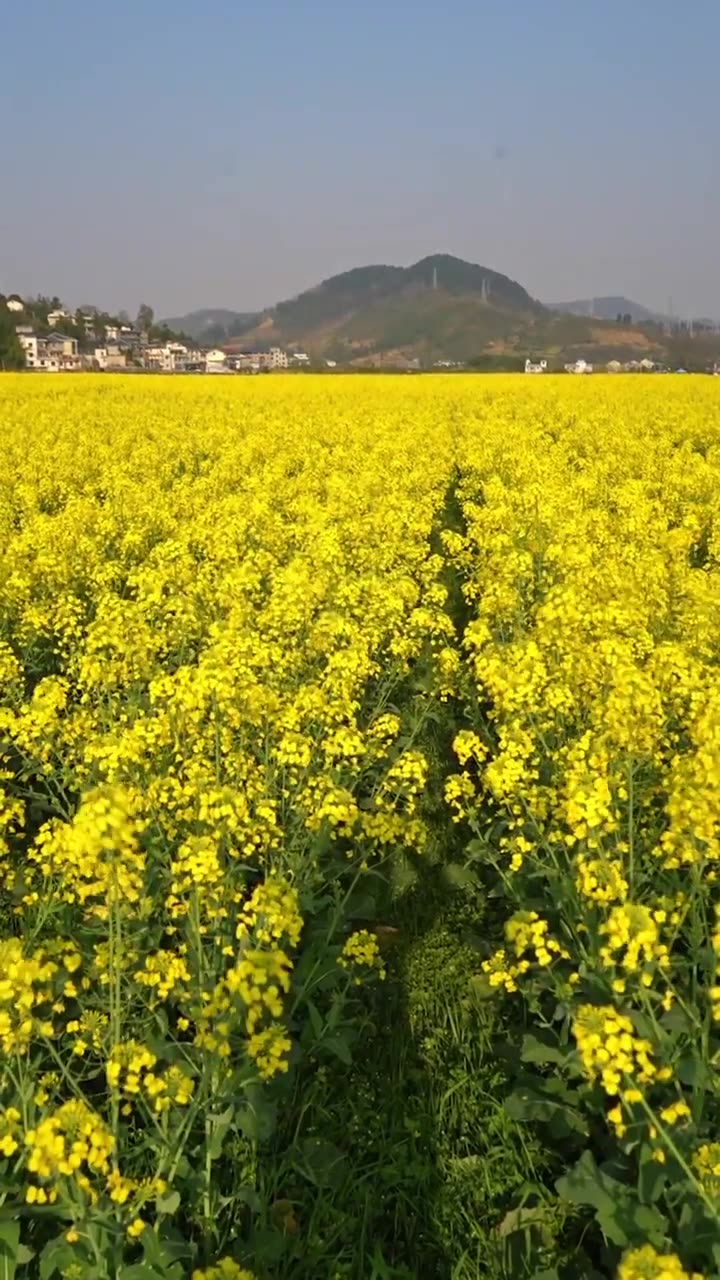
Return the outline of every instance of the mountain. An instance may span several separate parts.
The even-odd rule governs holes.
[[[596,319],[554,312],[535,300],[521,284],[500,272],[444,254],[427,257],[409,267],[375,266],[357,268],[333,277],[293,299],[275,305],[235,337],[230,346],[236,350],[275,344],[357,366],[400,364],[416,360],[425,365],[440,360],[469,362],[488,367],[515,367],[528,355],[542,355],[555,363],[580,358],[606,360],[618,355],[641,357],[658,353],[656,343],[640,329],[616,325]]]
[[[632,323],[657,322],[663,323],[667,317],[625,297],[612,295],[561,303],[547,303],[547,308],[553,311],[615,322],[618,315],[630,315]]]
[[[440,359],[467,361],[494,344],[514,347],[520,334],[548,313],[520,284],[500,272],[444,254],[427,257],[409,267],[378,265],[356,268],[336,276],[264,312],[257,322],[236,335],[235,348],[276,345],[306,349],[312,356],[321,356],[356,365],[399,362],[417,358],[425,362]]]
[[[181,332],[196,340],[206,342],[219,342],[234,334],[238,334],[257,320],[257,313],[244,313],[222,308],[207,308],[193,311],[185,315],[166,319],[162,323],[175,332]]]
[[[553,366],[581,358],[597,361],[662,356],[662,337],[632,325],[617,325],[616,314],[633,314],[633,304],[622,298],[595,300],[608,305],[606,319],[577,312],[583,303],[568,304],[576,312],[545,307],[515,280],[488,267],[473,264],[447,254],[431,255],[408,267],[375,265],[351,269],[255,315],[224,310],[207,310],[168,320],[169,324],[206,343],[219,343],[228,351],[265,350],[274,345],[307,352],[313,359],[332,359],[341,364],[361,367],[401,365],[416,361],[424,365],[440,361],[472,363],[481,367],[518,366],[527,355],[547,358]]]

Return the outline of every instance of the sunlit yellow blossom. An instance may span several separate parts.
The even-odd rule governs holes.
[[[386,969],[382,959],[377,935],[371,933],[367,930],[361,929],[351,934],[345,942],[338,962],[341,967],[350,970],[355,976],[355,981],[359,983],[361,979],[361,974],[363,970],[373,971],[374,975],[382,980],[386,977]]]
[[[617,1273],[617,1280],[703,1280],[698,1274],[687,1271],[676,1254],[659,1253],[652,1245],[647,1244],[638,1249],[630,1250],[624,1254]]]

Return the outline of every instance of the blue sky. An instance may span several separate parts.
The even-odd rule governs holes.
[[[0,1],[2,147],[0,206],[0,290],[57,292],[69,301],[135,309],[143,299],[164,315],[200,306],[258,307],[288,296],[338,271],[372,262],[409,263],[430,252],[451,252],[511,275],[544,301],[617,292],[663,310],[671,295],[676,313],[720,315],[720,256],[715,245],[720,212],[720,134],[715,83],[720,35],[718,0],[690,0],[685,17],[677,0],[513,0],[445,0],[444,4],[390,0],[345,4],[316,0],[213,0],[126,0],[115,6],[42,0],[23,6]]]

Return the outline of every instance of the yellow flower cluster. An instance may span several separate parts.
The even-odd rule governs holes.
[[[0,1113],[0,1153],[6,1157],[12,1156],[18,1149],[21,1139],[21,1114],[16,1108],[11,1106],[3,1109]]]
[[[35,1129],[28,1130],[25,1136],[25,1144],[28,1150],[27,1171],[39,1179],[47,1181],[63,1177],[73,1179],[81,1190],[89,1191],[91,1187],[90,1174],[99,1175],[109,1173],[110,1159],[115,1147],[114,1139],[102,1119],[80,1100],[72,1100],[44,1117]],[[28,1203],[43,1202],[45,1198],[43,1188],[30,1184],[27,1195]]]
[[[570,958],[566,948],[550,935],[548,922],[540,918],[536,911],[523,911],[515,913],[505,925],[506,940],[512,947],[516,956],[520,959],[529,954],[538,966],[545,967],[551,964],[553,957]]]
[[[53,996],[53,982],[59,967],[42,949],[28,956],[24,955],[21,941],[16,938],[0,940],[0,1045],[4,1053],[8,1055],[26,1050],[35,1035],[53,1035],[51,1012]]]
[[[134,972],[134,980],[142,987],[147,988],[152,1007],[159,1003],[164,1003],[177,994],[185,991],[191,980],[191,975],[185,958],[171,951],[165,950],[149,954],[145,957],[143,967]]]
[[[57,876],[60,894],[69,902],[77,902],[105,915],[111,906],[136,909],[143,893],[145,862],[139,843],[141,825],[137,816],[137,800],[125,787],[102,788],[87,794],[70,824],[52,823],[43,828],[30,855],[45,877]]]
[[[287,1068],[291,1042],[282,1021],[303,924],[299,903],[325,889],[325,871],[359,870],[397,850],[423,848],[428,832],[418,812],[429,764],[410,736],[399,690],[423,668],[422,708],[452,691],[460,668],[443,579],[447,561],[430,549],[454,462],[447,408],[399,380],[366,385],[360,412],[354,384],[321,380],[216,383],[78,379],[66,382],[0,378],[0,413],[8,448],[3,456],[0,678],[0,867],[17,920],[17,937],[0,941],[0,1049],[26,1056],[39,1133],[68,1097],[88,1096],[97,1057],[105,1066],[106,1095],[92,1086],[93,1103],[107,1120],[116,1105],[125,1119],[137,1105],[160,1114],[197,1096],[202,1054],[221,1061],[229,1079],[246,1061],[266,1078]],[[133,1150],[142,1135],[129,1124],[120,1139]],[[423,418],[424,449],[419,452],[413,406]],[[11,1125],[0,1137],[9,1148],[17,1138]],[[163,1041],[182,1037],[182,1057]],[[33,795],[32,822],[26,823],[26,796]]]
[[[623,874],[621,862],[610,858],[600,858],[580,853],[575,860],[575,873],[577,890],[583,897],[602,906],[617,901],[624,902],[628,892],[628,884]]]
[[[261,1077],[267,1080],[279,1073],[287,1072],[289,1065],[287,1056],[291,1048],[291,1042],[281,1025],[273,1024],[261,1031],[251,1034],[248,1043],[247,1050],[249,1055],[255,1063]]]
[[[246,938],[252,933],[256,941],[261,944],[279,943],[284,940],[290,947],[297,947],[303,923],[298,908],[298,896],[296,890],[285,881],[276,876],[272,876],[256,887],[240,914],[237,929],[237,938]]]
[[[106,1076],[109,1087],[131,1095],[138,1095],[148,1074],[157,1064],[157,1056],[146,1047],[138,1042],[131,1040],[113,1047],[106,1068]]]
[[[619,1094],[623,1084],[643,1085],[656,1080],[661,1081],[670,1077],[669,1068],[657,1066],[652,1059],[652,1044],[636,1033],[630,1018],[617,1012],[612,1006],[583,1005],[578,1008],[573,1023],[573,1031],[582,1064],[591,1079],[599,1078],[606,1093],[611,1097]]]
[[[720,1142],[702,1143],[694,1152],[692,1156],[692,1168],[706,1195],[720,1206]]]
[[[659,941],[659,925],[666,919],[667,913],[662,909],[651,910],[642,904],[626,904],[612,908],[605,923],[600,928],[600,935],[606,940],[599,951],[601,962],[608,967],[617,966],[631,973],[640,972],[643,984],[649,987],[652,983],[654,966],[665,967],[669,964],[669,949]]]
[[[699,1273],[687,1271],[676,1254],[659,1253],[652,1245],[647,1244],[638,1249],[631,1250],[625,1253],[618,1269],[617,1280],[704,1280]]]
[[[543,968],[550,966],[554,958],[568,959],[570,955],[567,949],[550,934],[548,922],[544,920],[534,911],[518,911],[505,923],[505,936],[514,957],[510,960],[504,948],[499,949],[488,959],[482,962],[482,970],[487,976],[490,986],[512,992],[518,990],[518,980],[530,971],[533,964]],[[522,857],[516,852],[515,857]]]
[[[720,1022],[720,934],[716,913],[720,867],[720,700],[717,677],[717,636],[720,625],[720,430],[715,387],[698,381],[691,396],[678,382],[566,384],[550,379],[524,387],[499,382],[482,415],[482,432],[471,422],[458,426],[457,494],[464,523],[441,539],[470,613],[461,642],[463,665],[459,680],[468,714],[453,742],[458,771],[446,781],[445,796],[454,824],[466,823],[473,855],[491,866],[505,901],[505,941],[482,965],[485,986],[526,1000],[526,1015],[551,1035],[552,1008],[567,1018],[558,1032],[559,1058],[584,1071],[579,1104],[593,1114],[604,1092],[611,1135],[626,1153],[645,1148],[658,1163],[683,1160],[685,1193],[691,1201],[714,1182],[714,1143],[704,1137],[686,1058],[692,1041],[694,1064],[716,1100],[713,1021]],[[620,1269],[622,1280],[651,1276],[687,1280],[682,1262],[649,1247],[627,1254]],[[565,1059],[565,1025],[571,1028],[577,1052]],[[543,942],[553,936],[563,955]]]
[[[229,968],[195,1016],[197,1027],[194,1043],[223,1060],[230,1060],[233,1037],[241,1028],[247,1036],[246,1050],[264,1078],[287,1069],[286,1054],[290,1047],[290,1042],[276,1023],[283,1013],[283,998],[290,988],[292,966],[289,957],[279,947],[267,950],[245,949],[236,964]],[[262,1026],[270,1018],[272,1025]]]
[[[254,1273],[239,1264],[230,1257],[225,1257],[211,1267],[203,1269],[195,1269],[192,1274],[192,1280],[255,1280]]]
[[[192,1098],[195,1086],[194,1079],[178,1065],[171,1065],[163,1072],[156,1072],[157,1056],[145,1046],[135,1041],[128,1041],[113,1047],[106,1066],[106,1079],[110,1089],[131,1099],[143,1094],[149,1101],[156,1113],[167,1111],[172,1106],[186,1106]]]
[[[382,981],[386,976],[386,968],[383,961],[377,936],[365,929],[353,931],[344,944],[338,962],[341,967],[354,972],[354,980],[358,985],[362,981],[361,974],[363,969],[371,972]]]
[[[145,1133],[170,1134],[167,1109],[234,1106],[248,1069],[266,1080],[287,1069],[292,1045],[283,1019],[316,904],[374,863],[436,847],[427,801],[445,762],[432,757],[425,727],[452,696],[457,771],[443,779],[446,816],[475,835],[506,896],[504,944],[483,965],[489,987],[531,995],[551,991],[569,1003],[580,1064],[611,1099],[615,1135],[638,1123],[649,1092],[659,1126],[646,1134],[660,1151],[666,1126],[693,1144],[668,1012],[679,1007],[695,1027],[720,1016],[719,933],[714,918],[720,864],[720,711],[716,651],[720,624],[720,434],[714,385],[667,380],[443,379],[65,380],[1,377],[3,570],[0,576],[0,870],[15,934],[0,941],[0,1082],[7,1105],[0,1149],[25,1152],[35,1202],[62,1192],[61,1179],[109,1178],[109,1159],[153,1181]],[[375,934],[360,929],[345,941],[339,963],[355,977],[385,973]],[[622,1261],[621,1279],[686,1277],[676,1258],[639,1250]],[[114,1169],[106,1194],[124,1195],[131,1240],[146,1229],[138,1196]],[[203,1275],[246,1277],[229,1257]],[[349,923],[340,918],[329,928],[332,954]]]

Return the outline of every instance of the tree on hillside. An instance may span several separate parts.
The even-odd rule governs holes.
[[[15,330],[15,325],[10,313],[3,307],[0,311],[0,370],[20,369],[24,367],[24,354]]]
[[[137,330],[141,332],[150,332],[153,326],[154,318],[154,311],[152,307],[145,303],[141,303],[137,313],[136,326]]]

